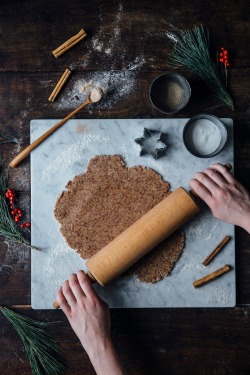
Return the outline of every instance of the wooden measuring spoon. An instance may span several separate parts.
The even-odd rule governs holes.
[[[52,134],[67,121],[71,118],[77,113],[84,107],[91,103],[97,102],[101,99],[103,92],[99,89],[93,89],[86,101],[68,115],[63,119],[46,132],[37,139],[26,148],[22,151],[10,162],[9,166],[11,167],[15,167],[33,150]]]

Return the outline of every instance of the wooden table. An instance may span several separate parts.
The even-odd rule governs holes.
[[[201,23],[210,30],[213,52],[222,46],[229,49],[231,64],[229,75],[229,88],[235,103],[235,111],[232,112],[222,105],[211,112],[220,117],[233,117],[235,126],[235,175],[250,190],[250,108],[249,104],[250,86],[250,56],[249,1],[190,1],[186,0],[117,2],[113,0],[84,2],[80,0],[66,1],[14,1],[0,3],[0,133],[14,134],[21,139],[21,145],[9,144],[0,146],[5,168],[15,155],[29,143],[29,121],[35,118],[63,118],[70,110],[48,101],[51,91],[66,67],[73,68],[72,78],[60,96],[65,97],[79,78],[88,81],[98,73],[114,71],[122,77],[123,96],[105,108],[85,110],[78,114],[77,118],[146,118],[169,117],[156,111],[150,103],[148,96],[149,84],[157,75],[170,70],[167,65],[168,52],[174,46],[166,33],[188,28]],[[249,374],[250,368],[250,236],[243,230],[236,228],[237,282],[237,307],[228,309],[134,309],[112,310],[112,335],[128,374],[238,374]],[[60,341],[64,355],[69,363],[68,374],[94,374],[91,364],[61,311],[33,311],[30,307],[30,250],[26,247],[15,245],[8,246],[1,238],[0,249],[0,269],[1,305],[11,306],[22,305],[15,309],[36,319],[62,322],[50,328],[49,332]],[[22,345],[15,332],[6,319],[0,314],[1,336],[0,374],[8,375],[18,371],[18,375],[31,373]],[[220,103],[197,77],[187,72],[182,72],[191,82],[193,95],[190,104],[176,116],[187,117],[206,111],[210,107]],[[10,170],[10,185],[18,192],[19,202],[28,220],[30,213],[30,161],[27,157],[18,168]],[[89,37],[57,60],[50,52],[82,28],[87,31]],[[127,80],[133,81],[133,87],[125,87]],[[109,95],[116,95],[115,91]]]

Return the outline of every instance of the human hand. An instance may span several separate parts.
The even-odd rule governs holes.
[[[68,319],[71,326],[80,340],[90,359],[98,375],[99,374],[116,374],[122,374],[122,370],[110,336],[110,315],[108,306],[97,294],[93,288],[88,278],[82,270],[75,274],[71,274],[68,281],[67,279],[59,289],[57,293],[56,299]]]
[[[229,223],[240,226],[245,229],[250,233],[250,195],[243,185],[234,178],[226,168],[226,167],[220,164],[215,164],[201,172],[196,173],[195,178],[190,181],[190,186],[201,199],[203,199],[210,208],[214,217]]]

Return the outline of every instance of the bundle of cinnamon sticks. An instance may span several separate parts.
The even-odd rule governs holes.
[[[52,51],[53,55],[57,58],[63,54],[87,36],[86,32],[82,29],[79,33],[69,39],[57,48],[56,49]]]
[[[71,71],[67,68],[61,77],[58,82],[48,99],[48,100],[53,102],[55,100],[59,93],[62,89],[71,74]]]

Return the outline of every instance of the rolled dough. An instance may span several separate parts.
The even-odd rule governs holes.
[[[83,174],[77,176],[65,186],[67,190],[62,192],[56,202],[54,212],[56,218],[61,225],[60,230],[69,246],[77,251],[83,259],[88,259],[111,241],[168,195],[170,186],[168,182],[164,182],[159,174],[149,168],[138,166],[127,168],[122,157],[118,155],[108,156],[101,155],[91,159],[88,164],[87,171]],[[126,275],[135,274],[141,282],[157,282],[170,273],[184,248],[184,235],[181,231],[177,231],[172,236],[165,240],[129,270]]]

